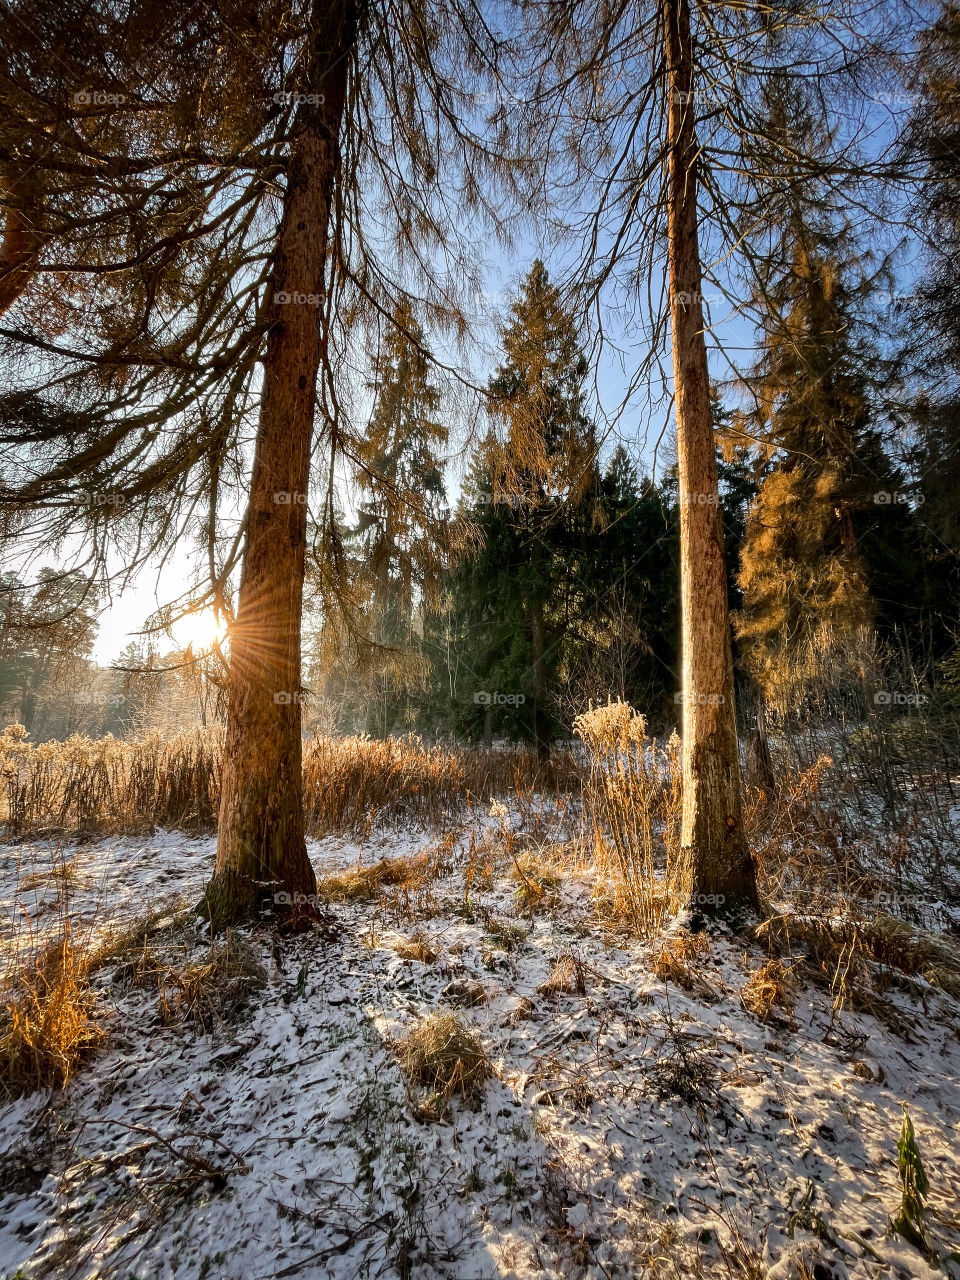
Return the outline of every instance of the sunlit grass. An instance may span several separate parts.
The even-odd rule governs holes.
[[[222,731],[196,729],[165,739],[153,734],[133,741],[75,735],[63,742],[31,743],[22,727],[14,725],[0,733],[0,819],[11,836],[52,829],[115,833],[141,831],[155,826],[208,832],[215,828],[219,801],[222,755]],[[303,743],[304,806],[308,833],[318,836],[331,832],[364,833],[377,822],[409,822],[434,827],[475,802],[485,806],[493,795],[532,794],[534,788],[579,790],[580,770],[571,756],[560,752],[547,775],[542,775],[535,754],[522,747],[494,751],[424,745],[418,738],[388,739],[318,737]]]

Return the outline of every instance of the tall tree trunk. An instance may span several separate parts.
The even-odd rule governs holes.
[[[776,777],[769,745],[766,709],[766,698],[762,690],[758,690],[755,712],[755,722],[751,737],[749,752],[749,768],[753,775],[751,781],[771,797],[776,791]]]
[[[268,305],[274,308],[274,323],[269,335],[249,504],[247,535],[236,622],[232,628],[227,723],[216,867],[201,907],[216,929],[276,892],[313,894],[317,883],[305,849],[301,745],[301,620],[306,538],[306,506],[317,378],[325,339],[322,322],[331,203],[339,164],[338,136],[345,105],[349,56],[357,35],[358,0],[315,0],[312,16],[312,46],[305,84],[295,87],[305,98],[298,107]]]
[[[706,907],[757,900],[755,872],[744,834],[724,548],[701,297],[702,273],[698,240],[698,178],[689,0],[663,0],[668,94],[668,232],[671,318],[680,498],[683,724],[683,811],[678,889],[679,903]]]
[[[44,239],[34,226],[34,213],[39,203],[39,185],[34,167],[30,166],[25,171],[12,178],[8,172],[0,176],[0,194],[10,198],[4,202],[5,216],[3,236],[0,242],[0,315],[4,314],[21,295],[29,282],[38,262]]]

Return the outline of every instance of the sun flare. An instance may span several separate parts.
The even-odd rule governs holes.
[[[173,624],[172,633],[177,643],[184,648],[191,647],[195,653],[209,651],[218,641],[221,645],[227,636],[227,624],[223,618],[218,620],[211,609],[203,609],[185,615]]]

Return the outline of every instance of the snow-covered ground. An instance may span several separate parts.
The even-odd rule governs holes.
[[[207,1032],[188,1022],[165,1025],[158,1015],[157,991],[129,985],[111,964],[94,979],[108,1038],[62,1093],[34,1095],[0,1106],[0,1275],[78,1280],[278,1280],[282,1277],[477,1280],[569,1276],[606,1280],[644,1276],[933,1277],[917,1249],[886,1232],[899,1203],[896,1142],[906,1102],[929,1177],[932,1232],[943,1249],[960,1247],[960,1110],[960,1005],[937,990],[890,989],[886,997],[900,1014],[898,1033],[867,1014],[831,1014],[829,991],[802,987],[793,1013],[762,1024],[745,1011],[738,992],[765,957],[757,947],[723,930],[712,935],[692,991],[653,976],[652,947],[603,931],[592,908],[588,880],[572,871],[531,920],[519,917],[507,859],[466,885],[462,858],[414,904],[389,890],[379,902],[333,906],[337,929],[277,937],[265,929],[247,932],[268,978],[237,1016]],[[56,921],[56,883],[45,872],[67,860],[71,915],[97,930],[172,905],[150,945],[181,963],[202,958],[209,943],[175,904],[195,902],[212,865],[214,842],[162,834],[56,847],[40,842],[0,847],[1,942],[8,959],[25,928]],[[398,1067],[392,1043],[428,1012],[455,1005],[482,1041],[495,1069],[478,1105],[455,1099],[441,1122],[426,1120]],[[436,834],[375,833],[362,846],[331,838],[310,845],[317,873],[413,851],[436,842]],[[549,995],[537,991],[560,956],[582,962],[586,993]],[[413,933],[424,933],[437,957],[432,963],[401,959],[395,946]]]

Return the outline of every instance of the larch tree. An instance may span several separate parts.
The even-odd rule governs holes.
[[[744,601],[736,623],[741,654],[760,691],[760,706],[772,705],[780,715],[809,711],[812,696],[849,686],[869,691],[876,629],[888,634],[909,621],[917,566],[908,562],[914,532],[902,474],[886,455],[879,428],[878,355],[868,341],[865,320],[876,271],[857,249],[848,214],[823,179],[794,187],[757,177],[758,199],[766,186],[767,253],[755,276],[754,312],[758,321],[759,359],[742,380],[747,405],[732,434],[755,449],[762,483],[748,521],[738,578]],[[805,92],[782,74],[768,82],[768,136],[817,154],[826,146],[826,129],[816,124]]]
[[[684,701],[682,865],[678,904],[757,902],[756,876],[744,834],[725,563],[717,477],[716,436],[710,413],[708,338],[718,360],[724,357],[711,332],[713,302],[738,304],[735,263],[751,266],[756,211],[750,176],[775,153],[780,180],[793,187],[816,175],[864,174],[866,88],[877,67],[876,49],[896,49],[896,8],[842,0],[828,11],[813,2],[760,6],[667,0],[624,6],[599,1],[560,6],[528,0],[525,56],[539,62],[535,110],[528,124],[532,151],[551,152],[569,196],[551,222],[558,239],[579,251],[566,278],[578,308],[597,312],[599,341],[614,349],[626,372],[625,404],[643,396],[652,416],[665,387],[673,394],[681,502],[682,692]],[[848,125],[825,155],[807,155],[801,146],[768,140],[762,88],[770,75],[784,65],[837,106]],[[705,302],[704,284],[716,292],[712,303]],[[551,144],[562,133],[564,149]]]
[[[695,58],[688,0],[664,0],[664,59],[667,72],[667,231],[670,311],[680,504],[681,653],[683,705],[683,808],[681,847],[687,854],[679,874],[683,898],[756,900],[756,879],[743,827],[741,785],[723,533],[702,299],[703,276],[698,233],[699,163],[694,88]]]
[[[209,601],[232,617],[226,746],[216,868],[202,906],[217,928],[278,889],[310,894],[316,881],[305,849],[300,770],[301,614],[312,453],[350,458],[352,401],[365,333],[390,324],[404,296],[426,325],[468,331],[458,298],[477,286],[474,246],[483,221],[492,221],[524,160],[490,145],[477,93],[497,89],[498,38],[477,8],[457,0],[368,5],[362,0],[241,0],[216,8],[89,5],[81,9],[35,0],[1,15],[0,98],[4,104],[2,197],[8,235],[0,267],[0,300],[8,303],[0,340],[9,375],[0,402],[3,531],[21,544],[83,539],[85,570],[115,582],[164,557],[183,539],[198,550],[198,577],[177,605],[183,611]],[[332,499],[324,493],[314,524],[331,539]]]
[[[800,709],[826,669],[863,677],[864,631],[872,625],[873,612],[866,565],[856,536],[855,513],[870,509],[871,493],[887,488],[887,476],[871,476],[865,464],[872,421],[867,384],[850,335],[850,309],[838,263],[820,253],[800,234],[789,273],[769,291],[776,308],[763,337],[763,354],[748,383],[758,406],[745,420],[750,438],[765,441],[766,462],[759,495],[750,512],[738,576],[744,604],[736,622],[743,662],[756,680],[767,702],[782,713]]]

